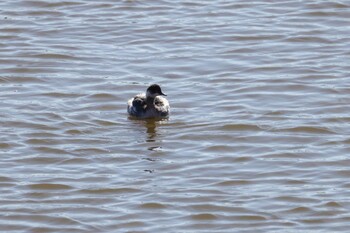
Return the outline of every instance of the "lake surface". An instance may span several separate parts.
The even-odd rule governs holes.
[[[0,227],[3,232],[285,232],[347,232],[350,225],[350,3],[344,0],[332,1],[258,0],[254,1],[202,0],[156,1],[126,0],[115,1],[51,0],[3,0],[0,4],[0,139]],[[126,112],[126,101],[153,83],[160,84],[171,105],[171,118],[162,121],[129,119]]]

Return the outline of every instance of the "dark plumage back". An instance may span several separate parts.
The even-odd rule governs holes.
[[[132,104],[133,106],[135,111],[137,112],[135,113],[141,113],[145,111],[146,106],[146,102],[144,98],[137,96],[133,99]]]

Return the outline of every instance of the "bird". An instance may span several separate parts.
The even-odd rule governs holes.
[[[128,100],[127,105],[127,111],[129,115],[138,118],[167,118],[170,113],[170,106],[168,100],[162,96],[166,96],[162,91],[158,84],[152,84],[147,88],[146,93],[139,94],[132,98]]]

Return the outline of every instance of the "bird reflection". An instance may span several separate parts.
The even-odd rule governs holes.
[[[155,142],[157,137],[156,121],[152,119],[147,119],[149,120],[145,120],[145,125],[146,129],[147,137],[146,141],[149,142]]]
[[[163,120],[155,119],[145,119],[141,120],[135,120],[135,123],[139,124],[139,128],[142,130],[143,126],[146,130],[146,135],[145,142],[150,145],[147,148],[148,150],[153,151],[161,151],[162,147],[159,145],[160,139],[160,135],[157,129],[157,127],[161,124],[166,122],[168,120],[166,119],[161,119]]]

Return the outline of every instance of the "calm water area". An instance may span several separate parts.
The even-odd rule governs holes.
[[[134,0],[1,0],[0,8],[0,232],[188,232],[286,233],[305,232],[349,232],[350,223],[350,0],[255,0],[251,1],[235,0],[156,0],[152,1]],[[168,120],[137,120],[129,118],[126,111],[127,100],[157,82],[166,94],[171,106],[171,114]]]

